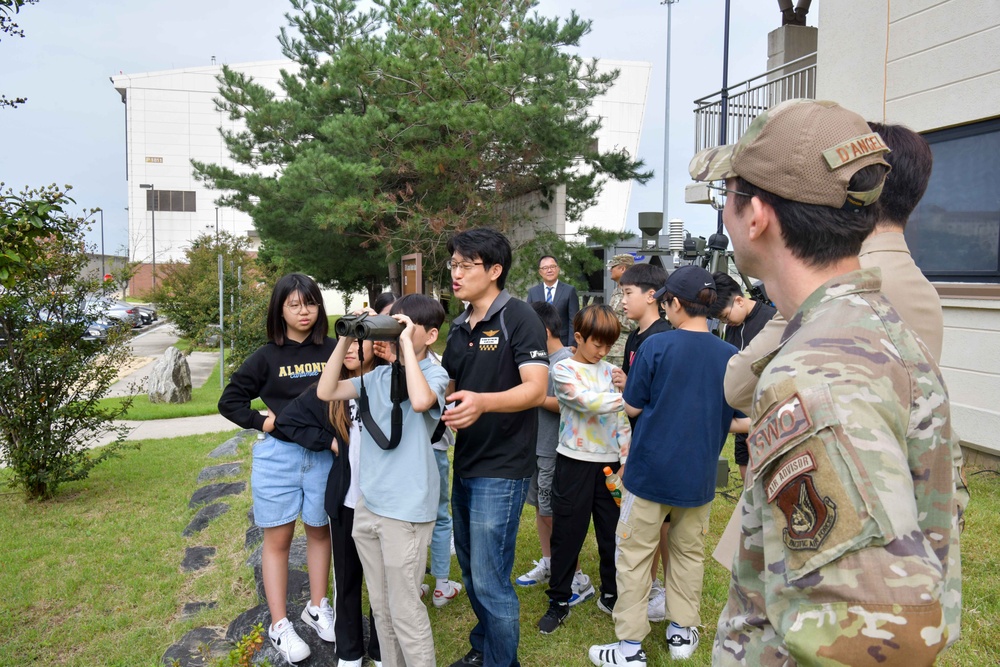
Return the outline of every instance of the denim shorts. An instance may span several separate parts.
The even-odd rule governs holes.
[[[320,527],[328,524],[329,519],[324,506],[326,485],[333,462],[332,451],[314,452],[296,444],[277,439],[266,433],[264,438],[255,442],[252,449],[253,459],[251,477],[254,517],[256,525],[264,528],[278,526],[293,522],[301,515],[303,522],[310,526]]]
[[[532,476],[526,499],[527,504],[536,507],[540,516],[552,516],[551,497],[551,491],[556,464],[556,456],[536,456],[537,463],[535,472]]]

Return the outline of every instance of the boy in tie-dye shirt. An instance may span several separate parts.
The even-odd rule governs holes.
[[[601,595],[596,603],[603,612],[611,613],[617,598],[614,555],[618,508],[605,484],[605,466],[617,472],[627,453],[631,432],[621,395],[612,383],[612,365],[602,359],[619,336],[620,325],[613,311],[608,306],[594,305],[581,310],[574,319],[573,327],[576,350],[572,358],[557,362],[551,370],[560,409],[560,428],[556,465],[551,494],[553,520],[551,544],[552,554],[548,610],[537,625],[543,634],[552,633],[569,615],[569,602],[575,565],[592,517],[600,560]]]

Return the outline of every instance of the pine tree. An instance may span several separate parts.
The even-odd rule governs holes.
[[[570,52],[591,27],[573,12],[567,20],[545,18],[533,11],[536,0],[374,0],[372,9],[362,12],[352,0],[293,0],[289,28],[281,31],[280,44],[296,67],[283,72],[280,95],[227,66],[220,78],[220,108],[246,126],[243,131],[225,133],[226,147],[242,169],[195,162],[196,172],[214,187],[233,192],[222,202],[250,213],[262,238],[299,268],[342,289],[356,291],[384,278],[386,264],[409,252],[424,252],[425,276],[444,269],[444,244],[454,231],[485,224],[506,230],[524,220],[525,210],[510,204],[527,195],[539,193],[544,206],[565,185],[567,217],[575,219],[594,202],[605,179],[647,181],[652,175],[623,150],[595,148],[600,119],[587,116],[590,103],[614,83],[618,71],[599,72],[595,63]]]

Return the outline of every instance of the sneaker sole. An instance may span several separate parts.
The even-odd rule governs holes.
[[[335,629],[332,627],[325,631],[320,625],[319,627],[318,621],[314,621],[308,613],[308,609],[304,609],[300,617],[303,622],[309,627],[314,630],[318,637],[322,640],[329,643],[334,643],[336,639]],[[323,632],[328,632],[329,638],[325,637]]]
[[[581,594],[574,593],[569,600],[569,606],[573,607],[594,597],[596,592],[592,585],[588,590]]]

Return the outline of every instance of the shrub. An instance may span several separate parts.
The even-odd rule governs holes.
[[[101,288],[97,276],[82,276],[87,264],[83,240],[86,221],[65,216],[57,206],[49,210],[59,220],[60,233],[47,236],[22,237],[17,252],[26,260],[16,267],[16,277],[0,293],[0,456],[11,471],[10,485],[21,489],[29,499],[51,499],[62,483],[85,479],[95,465],[121,453],[128,428],[113,423],[131,406],[131,398],[108,408],[99,404],[117,378],[118,371],[131,355],[128,329],[110,328],[106,340],[83,340],[84,335],[99,318],[97,305],[86,297]],[[109,433],[116,435],[113,443],[96,450],[87,449],[88,440]],[[17,215],[5,205],[0,214],[5,220]],[[60,194],[55,201],[56,205],[70,201]]]

